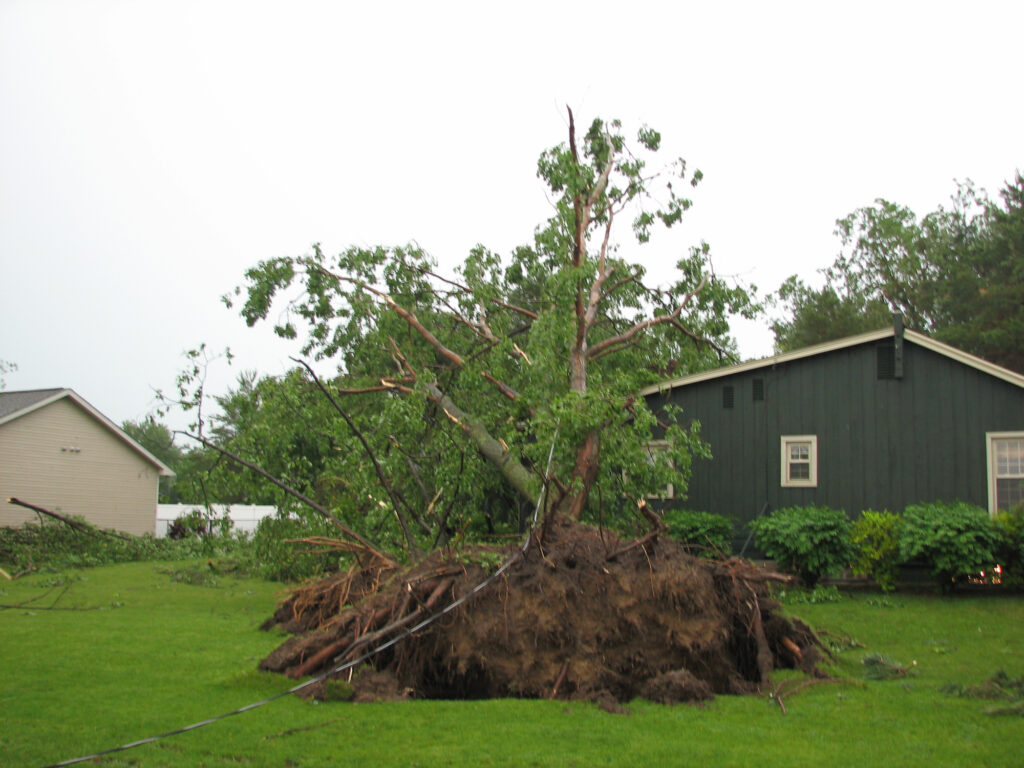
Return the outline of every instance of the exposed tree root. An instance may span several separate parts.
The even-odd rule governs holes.
[[[371,659],[378,694],[432,698],[520,697],[627,701],[639,696],[667,703],[704,700],[720,693],[750,693],[767,689],[773,669],[792,666],[816,673],[820,644],[809,627],[784,617],[768,593],[767,582],[786,579],[737,559],[714,561],[696,559],[668,537],[650,536],[634,547],[605,532],[556,515],[546,526],[543,549],[534,545],[495,583],[437,621]],[[301,588],[282,603],[266,626],[279,625],[295,634],[263,661],[260,668],[298,677],[324,672],[398,635],[470,591],[486,577],[499,551],[483,547],[452,556],[437,552],[407,569],[380,561]],[[358,694],[363,676],[357,675],[352,683]],[[382,686],[381,675],[394,681]]]

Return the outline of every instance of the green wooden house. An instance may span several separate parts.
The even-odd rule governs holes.
[[[909,329],[897,321],[891,328],[822,344],[785,354],[670,380],[642,391],[655,412],[668,403],[681,407],[683,421],[697,420],[714,458],[695,461],[687,499],[669,499],[670,505],[728,515],[738,522],[735,541],[742,546],[746,522],[779,507],[816,504],[843,509],[853,517],[866,509],[899,511],[912,502],[964,500],[995,512],[1024,502],[1024,377]]]

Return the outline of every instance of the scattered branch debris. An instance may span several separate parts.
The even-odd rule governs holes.
[[[916,664],[915,660],[909,668],[886,656],[879,654],[869,654],[863,658],[862,663],[866,669],[866,678],[874,680],[886,680],[906,677]]]
[[[1011,715],[1024,717],[1024,676],[1017,678],[1012,678],[1004,670],[998,670],[994,675],[980,685],[966,686],[954,683],[948,683],[939,690],[952,696],[991,700],[1001,700],[1010,703],[1000,706],[991,707],[985,710],[985,714],[995,716]]]

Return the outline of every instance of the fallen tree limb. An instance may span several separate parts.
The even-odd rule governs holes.
[[[423,529],[430,530],[416,514],[393,489],[384,472],[375,454],[364,435],[349,415],[338,403],[321,381],[314,371],[304,360],[294,358],[289,358],[302,366],[322,393],[361,443],[365,453],[372,463],[379,482],[383,489],[390,499],[396,516],[405,536],[408,552],[413,555],[417,555],[419,551],[415,538],[412,534],[405,516],[401,511],[403,507],[417,520]]]
[[[345,525],[326,509],[311,499],[254,464],[215,444],[200,436],[194,435],[188,432],[175,430],[175,434],[181,434],[202,444],[255,472],[308,506],[326,518],[347,536],[361,547],[362,551],[388,563],[395,563],[395,558],[377,548],[366,539]]]
[[[104,536],[120,538],[124,540],[131,540],[130,536],[113,531],[82,523],[36,505],[12,497],[7,499],[7,503],[23,507],[57,520],[82,533],[100,538]]]
[[[605,558],[606,562],[610,562],[615,560],[620,556],[635,548],[646,544],[663,532],[664,528],[660,528],[651,531],[643,537],[634,540],[627,545],[609,554]]]

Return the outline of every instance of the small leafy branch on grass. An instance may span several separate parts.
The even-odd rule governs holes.
[[[1004,670],[998,670],[995,674],[983,683],[975,686],[966,686],[955,683],[948,683],[940,688],[942,692],[952,696],[970,698],[1007,701],[1007,705],[986,709],[984,714],[993,715],[1011,715],[1024,716],[1024,676],[1012,678]]]
[[[909,506],[904,510],[902,531],[900,539],[900,556],[905,561],[919,561],[925,563],[943,591],[949,591],[958,583],[969,577],[991,572],[997,563],[996,554],[1000,538],[998,530],[985,510],[963,502],[950,503],[936,502]]]
[[[916,665],[916,661],[907,667],[886,656],[877,653],[865,656],[862,663],[866,669],[866,678],[874,680],[886,680],[907,677]]]
[[[850,523],[844,511],[826,507],[806,506],[780,509],[750,523],[758,545],[785,570],[795,573],[806,587],[813,588],[823,576],[840,571],[850,561],[851,547],[849,541]]]
[[[844,652],[848,650],[865,648],[865,645],[855,638],[847,634],[837,634],[817,627],[816,633],[830,653],[834,655]]]

